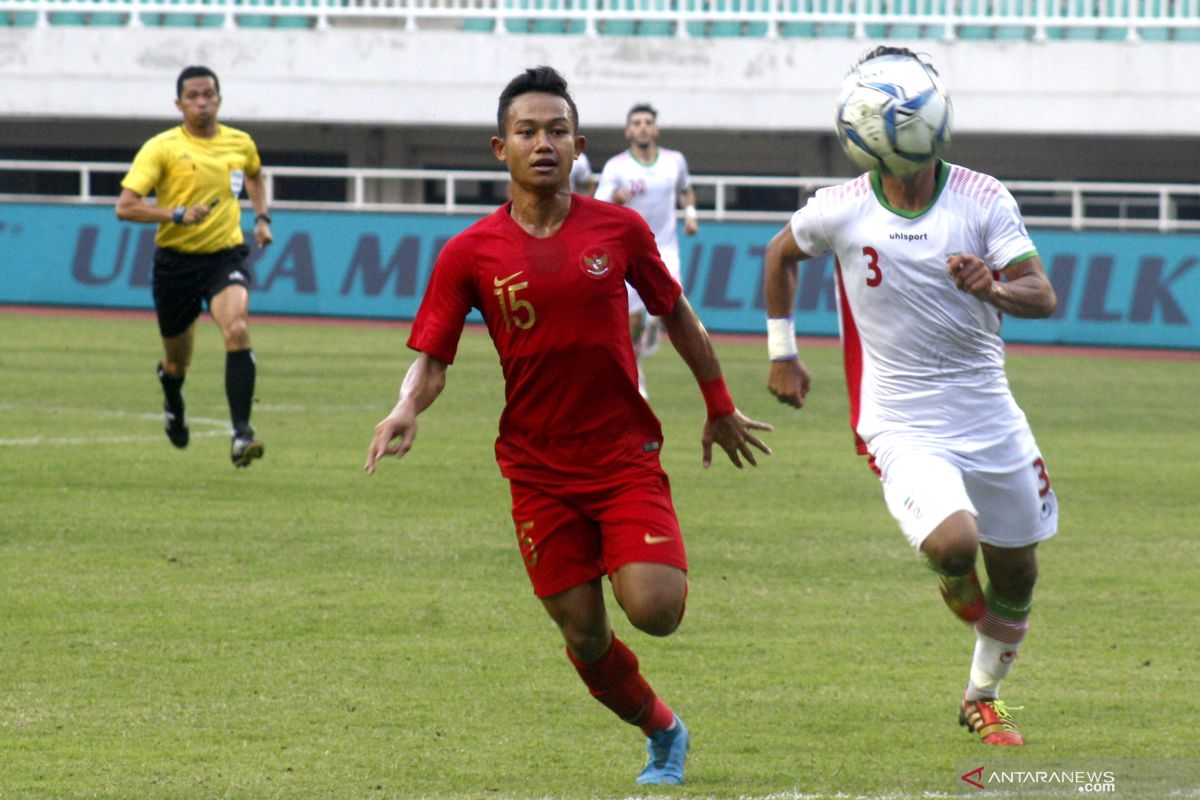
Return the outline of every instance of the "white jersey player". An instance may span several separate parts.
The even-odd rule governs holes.
[[[678,202],[685,210],[684,226],[686,235],[694,235],[699,227],[694,194],[686,160],[681,152],[658,146],[657,111],[651,106],[639,103],[627,113],[626,139],[632,144],[629,149],[605,163],[595,195],[597,199],[628,206],[641,214],[653,232],[662,259],[675,279],[680,282],[681,269],[676,212]],[[641,355],[650,355],[656,348],[658,327],[654,320],[647,320],[644,305],[632,287],[627,287],[632,334],[638,354],[640,389],[646,395],[640,362]]]
[[[590,161],[586,153],[581,153],[576,156],[570,174],[570,186],[573,193],[592,196],[596,188],[597,180],[591,166]]]
[[[1046,465],[1006,379],[1000,330],[1003,316],[1046,317],[1054,311],[1057,299],[1011,195],[994,177],[936,160],[908,181],[877,171],[817,192],[767,246],[765,273],[771,367],[769,389],[783,402],[802,407],[811,377],[796,355],[792,309],[799,260],[830,252],[834,255],[840,328],[850,400],[851,421],[859,447],[881,478],[885,502],[908,539],[940,574],[942,596],[956,614],[976,627],[976,648],[959,720],[989,745],[1021,745],[1023,740],[998,694],[1026,631],[1037,569],[1035,546],[1056,533],[1058,512]],[[976,551],[982,549],[989,583],[985,593],[975,571]],[[886,55],[916,57],[904,48],[880,47],[862,60]]]
[[[646,163],[631,148],[606,161],[596,193],[597,199],[620,203],[635,210],[644,218],[654,234],[660,253],[675,276],[679,278],[679,240],[677,232],[676,202],[681,194],[692,192],[686,159],[680,151],[657,147],[652,158]],[[684,206],[691,205],[689,197],[685,197]]]

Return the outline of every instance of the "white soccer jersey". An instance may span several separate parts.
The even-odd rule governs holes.
[[[595,197],[610,202],[618,189],[627,189],[633,195],[626,205],[641,214],[653,232],[660,251],[667,249],[678,249],[676,209],[678,193],[689,188],[691,184],[686,160],[680,151],[659,147],[657,159],[650,165],[640,163],[628,150],[608,160],[603,169]]]
[[[579,193],[584,192],[592,178],[593,172],[588,157],[585,152],[577,156],[573,163],[570,175],[571,192]]]
[[[878,176],[870,172],[843,184],[819,190],[791,219],[791,230],[800,249],[812,257],[833,250],[838,292],[839,320],[850,399],[851,422],[860,440],[860,452],[873,452],[871,440],[884,433],[912,440],[956,441],[960,446],[984,448],[1028,426],[1011,393],[1005,373],[999,310],[958,289],[945,268],[948,254],[977,254],[994,271],[1036,254],[1013,197],[995,178],[943,162],[933,203],[921,213],[894,209],[885,200]]]

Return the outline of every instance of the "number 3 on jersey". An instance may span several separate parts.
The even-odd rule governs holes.
[[[503,319],[506,331],[511,331],[514,325],[519,329],[526,330],[532,327],[536,319],[535,309],[529,301],[517,298],[517,293],[528,287],[528,282],[508,283],[522,273],[518,272],[504,279],[494,278],[494,293],[498,299],[500,311]]]
[[[877,287],[882,283],[883,277],[879,261],[879,257],[877,252],[873,247],[865,246],[861,249],[863,254],[867,259],[867,273],[866,284],[870,287]]]

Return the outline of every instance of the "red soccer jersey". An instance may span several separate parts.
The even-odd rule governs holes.
[[[507,478],[539,483],[589,480],[612,475],[617,469],[656,463],[662,438],[660,423],[639,393],[628,319],[626,280],[636,288],[652,315],[669,313],[682,290],[660,260],[652,233],[636,211],[576,195],[561,227],[552,237],[536,238],[525,232],[511,217],[509,203],[449,241],[439,256],[411,332],[407,346],[452,364],[467,313],[480,308],[498,353],[505,378],[506,405],[500,420],[495,457]]]

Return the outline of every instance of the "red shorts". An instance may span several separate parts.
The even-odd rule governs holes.
[[[666,473],[640,470],[606,482],[553,487],[510,481],[513,503],[512,514],[520,550],[536,596],[547,598],[610,573],[631,562],[660,563],[688,570],[684,544],[670,494],[669,482]]]

